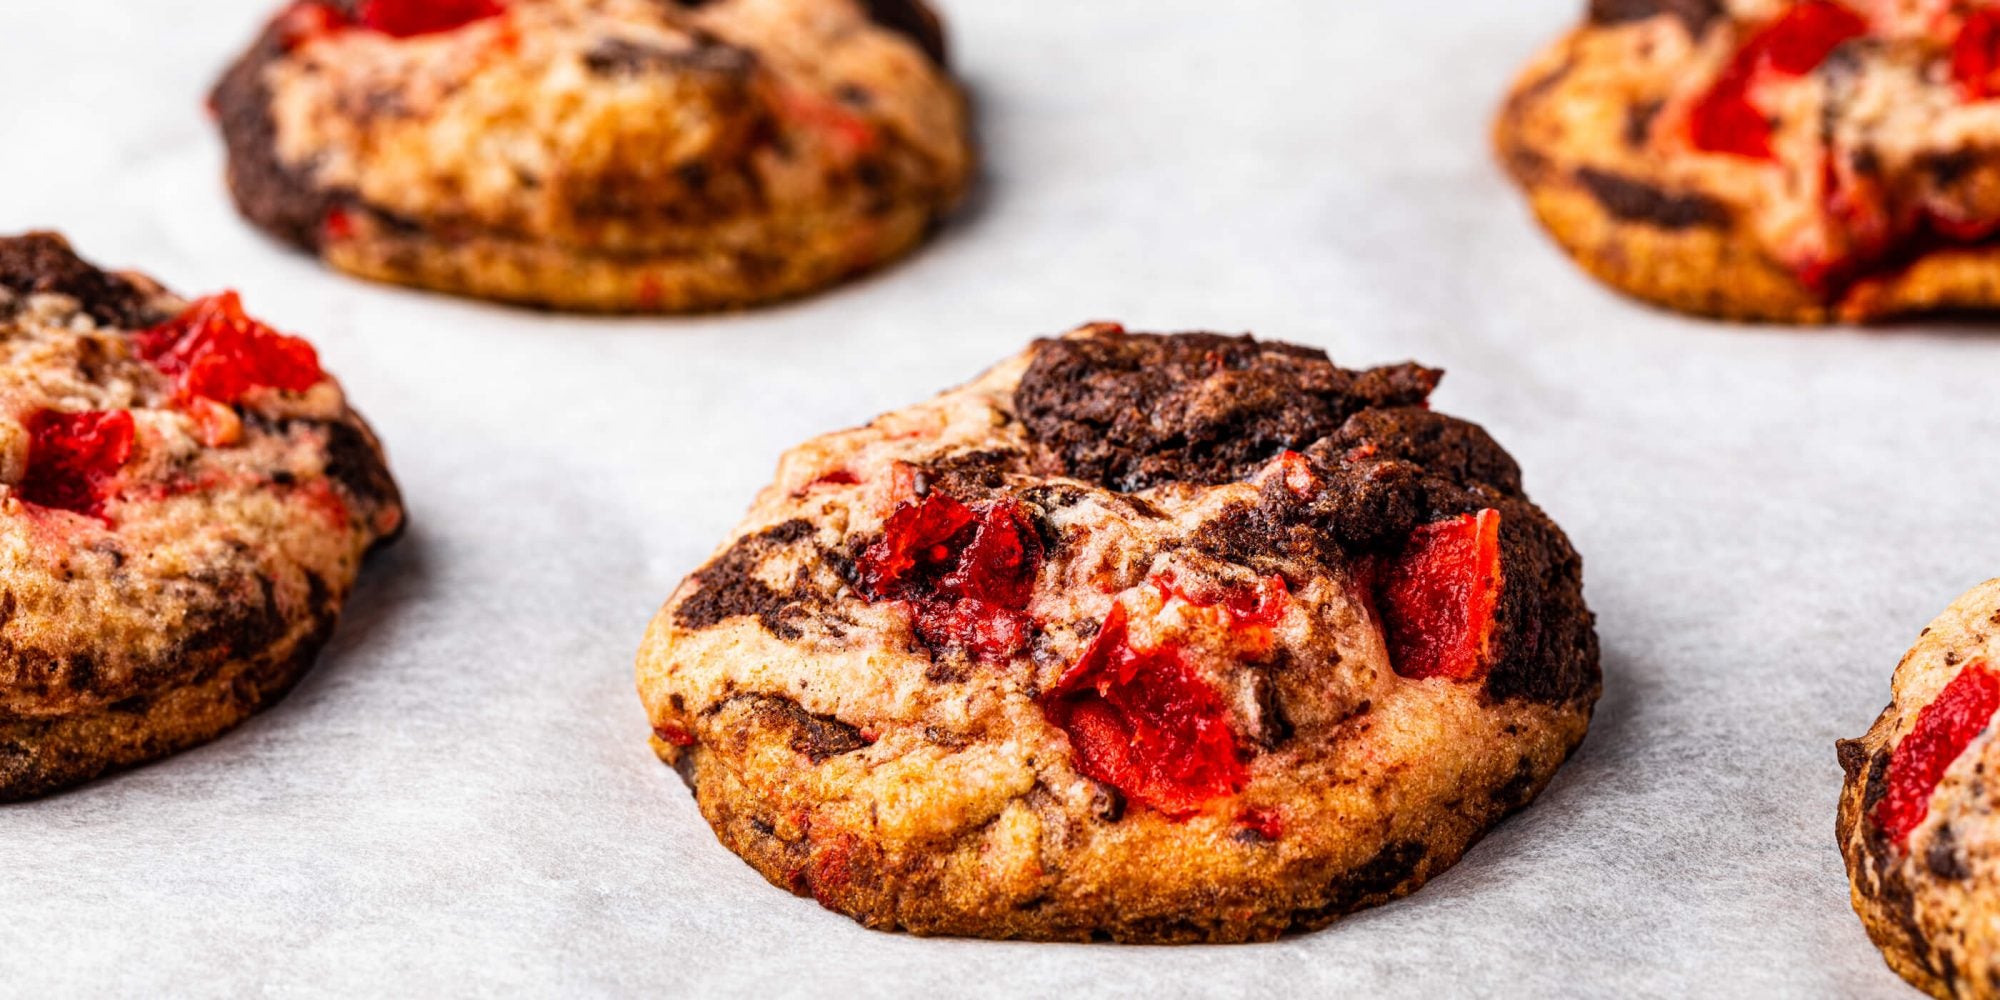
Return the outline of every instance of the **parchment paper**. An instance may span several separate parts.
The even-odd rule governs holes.
[[[1934,323],[1862,332],[1755,330],[1685,320],[1627,303],[1584,279],[1538,232],[1489,159],[1488,119],[1516,65],[1579,15],[1581,0],[1249,0],[947,0],[959,65],[976,95],[989,170],[981,195],[931,249],[877,278],[787,308],[698,320],[591,320],[510,310],[355,283],[264,242],[228,209],[203,89],[276,0],[8,0],[0,5],[0,230],[60,226],[98,260],[147,268],[188,292],[238,287],[261,316],[310,336],[388,443],[414,518],[410,536],[372,565],[321,665],[286,702],[210,747],[40,803],[0,808],[0,994],[706,996],[1915,996],[1884,968],[1853,915],[1831,831],[1839,777],[1831,742],[1861,732],[1886,700],[1890,671],[1920,628],[1962,590],[1999,570],[1999,327]],[[1603,640],[1606,693],[1587,743],[1541,799],[1415,897],[1273,945],[1174,949],[924,940],[871,932],[770,887],[715,842],[679,781],[649,755],[629,662],[654,608],[730,528],[785,446],[928,395],[1042,335],[1097,317],[1152,329],[1244,330],[1325,346],[1348,365],[1416,358],[1451,370],[1437,405],[1486,424],[1522,461],[1531,490],[1582,550]]]

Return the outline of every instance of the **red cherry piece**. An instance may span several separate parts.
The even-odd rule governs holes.
[[[1018,504],[997,501],[978,511],[938,491],[899,506],[885,523],[883,538],[865,550],[856,565],[861,591],[872,600],[898,599],[913,602],[916,632],[930,645],[960,647],[983,659],[1001,660],[1025,648],[1033,623],[1025,613],[1043,555],[1039,536]]]
[[[301,0],[282,11],[272,24],[280,45],[287,53],[308,43],[337,33],[352,26],[352,22],[341,9],[321,0]]]
[[[1720,85],[1694,104],[1690,119],[1691,139],[1697,149],[1752,158],[1767,159],[1773,155],[1769,142],[1770,123],[1763,114],[1750,104],[1744,90]]]
[[[135,425],[128,411],[92,411],[69,413],[45,410],[35,413],[27,422],[30,438],[27,472],[16,493],[24,500],[35,505],[103,518],[106,503],[112,494],[111,483],[132,452]]]
[[[668,743],[678,747],[686,747],[694,745],[697,741],[693,735],[683,727],[676,724],[668,724],[654,727],[655,736]]]
[[[404,38],[453,30],[474,22],[503,14],[506,6],[498,0],[363,0],[357,11],[359,23],[368,29],[400,38]]]
[[[1476,680],[1485,672],[1488,642],[1495,620],[1502,583],[1499,540],[1500,512],[1489,509],[1418,528],[1384,574],[1378,594],[1392,664],[1399,675],[1415,679],[1442,677],[1460,681]]]
[[[962,503],[941,493],[932,492],[916,501],[901,503],[885,522],[882,539],[870,546],[856,562],[861,588],[874,600],[891,598],[912,572],[948,558],[952,551],[948,543],[977,521],[977,515]]]
[[[1967,100],[1978,101],[2000,96],[2000,10],[1992,7],[1979,7],[1968,13],[1952,46],[1951,65],[1954,80]]]
[[[352,239],[358,234],[358,226],[352,213],[341,207],[335,206],[327,210],[322,220],[321,233],[326,242],[344,242]]]
[[[237,293],[229,292],[199,300],[171,321],[136,335],[137,351],[158,370],[176,380],[181,401],[203,398],[233,405],[257,387],[302,392],[326,378],[311,344],[301,339],[284,335],[245,314]]]
[[[938,584],[941,592],[1014,609],[1024,609],[1030,600],[1041,556],[1040,540],[1033,527],[1014,504],[995,504],[985,510],[972,538],[959,555],[956,568]]]
[[[1768,160],[1773,154],[1770,144],[1770,122],[1749,98],[1754,83],[1765,74],[1794,77],[1814,71],[1838,45],[1868,32],[1867,20],[1843,5],[1829,0],[1810,0],[1795,5],[1744,42],[1707,93],[1695,102],[1690,115],[1690,137],[1696,149]]]
[[[1091,645],[1042,701],[1051,721],[1068,734],[1081,772],[1116,788],[1130,799],[1174,818],[1197,812],[1211,800],[1240,791],[1246,779],[1222,700],[1173,647],[1139,650],[1129,644],[1124,605],[1115,605]]]
[[[1238,826],[1266,842],[1274,842],[1282,838],[1285,826],[1283,815],[1279,810],[1270,808],[1251,808],[1243,812],[1237,819]]]
[[[1918,716],[1914,727],[1893,752],[1886,774],[1887,791],[1874,810],[1875,822],[1893,842],[1901,844],[1928,815],[1931,798],[1948,768],[1987,725],[2000,705],[2000,676],[1992,672],[1984,661],[1975,661],[1961,671]]]

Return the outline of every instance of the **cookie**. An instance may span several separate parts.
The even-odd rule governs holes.
[[[241,213],[268,233],[361,277],[487,299],[578,311],[683,312],[739,307],[800,295],[876,268],[914,248],[964,195],[974,166],[965,101],[944,68],[944,39],[937,17],[919,0],[305,0],[282,10],[217,85],[211,99],[227,147],[229,185]]]
[[[375,438],[306,344],[246,316],[234,292],[187,301],[138,274],[105,272],[78,258],[59,235],[40,233],[0,240],[0,802],[37,796],[209,741],[280,697],[308,669],[331,631],[366,552],[398,534],[403,521],[398,493]]]
[[[1034,345],[963,387],[791,450],[732,538],[677,589],[650,627],[639,656],[638,681],[659,756],[678,770],[722,842],[773,882],[876,928],[990,937],[1161,942],[1264,940],[1404,895],[1448,867],[1486,830],[1533,799],[1584,735],[1600,683],[1593,619],[1581,596],[1579,559],[1562,533],[1524,494],[1517,465],[1481,428],[1427,408],[1440,372],[1412,364],[1350,372],[1314,349],[1211,334],[1140,335],[1103,323]]]
[[[2000,827],[1987,767],[2000,770],[2000,742],[1993,738],[1993,715],[2000,707],[2000,579],[1973,588],[1930,624],[1894,672],[1892,701],[1864,736],[1836,745],[1845,776],[1835,832],[1851,881],[1852,904],[1891,968],[1918,987],[1937,997],[2000,997]]]
[[[1732,319],[1805,323],[1864,321],[1944,309],[1988,309],[2000,299],[2000,9],[1966,4],[1757,0],[1592,0],[1586,21],[1532,61],[1507,98],[1495,129],[1499,156],[1550,233],[1586,270],[1621,291],[1671,309]]]

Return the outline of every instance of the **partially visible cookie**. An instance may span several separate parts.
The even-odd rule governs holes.
[[[271,234],[355,275],[458,294],[576,311],[681,312],[744,306],[802,294],[882,265],[914,248],[966,191],[974,165],[965,101],[945,70],[942,26],[922,0],[301,0],[281,12],[216,86],[212,99],[228,149],[230,187],[242,214]]]
[[[2000,997],[2000,789],[1991,776],[2000,772],[2000,740],[1994,740],[1993,716],[2000,707],[2000,579],[1975,587],[1930,624],[1894,672],[1892,701],[1864,736],[1837,744],[1844,775],[1836,832],[1852,883],[1852,904],[1890,966],[1913,984],[1938,997]]]
[[[1427,408],[1439,372],[1410,364],[1360,371],[1339,368],[1318,350],[1242,337],[1132,334],[1103,323],[1035,344],[965,386],[793,449],[734,535],[673,594],[645,637],[637,674],[660,756],[679,770],[720,839],[774,883],[877,928],[990,937],[1161,942],[1265,940],[1404,895],[1444,870],[1497,821],[1531,801],[1584,735],[1599,686],[1596,638],[1569,540],[1525,495],[1516,464],[1481,428]]]
[[[39,233],[0,240],[0,802],[37,796],[205,742],[277,699],[307,670],[330,633],[366,552],[397,535],[404,521],[400,501],[377,442],[305,341],[278,333],[244,314],[235,293],[185,301],[138,274],[104,272],[77,257],[59,235]]]
[[[1506,100],[1494,133],[1500,157],[1551,234],[1587,271],[1626,293],[1671,308],[1715,317],[1790,322],[1864,321],[1923,311],[2000,307],[2000,21],[2000,7],[1932,3],[1847,4],[1821,0],[1592,0],[1585,23],[1531,61]]]

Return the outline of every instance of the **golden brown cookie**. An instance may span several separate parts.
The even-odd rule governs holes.
[[[227,144],[230,186],[241,212],[266,231],[356,275],[458,294],[573,310],[679,312],[737,307],[803,294],[874,268],[913,249],[965,192],[974,166],[964,99],[943,68],[943,37],[936,18],[919,0],[355,0],[304,0],[283,10],[218,84],[212,99]]]
[[[400,532],[403,510],[378,444],[305,341],[278,333],[244,314],[234,293],[183,301],[141,275],[104,272],[77,258],[58,235],[0,238],[0,802],[37,796],[208,741],[280,697],[308,668],[330,633],[366,552]]]
[[[1587,271],[1628,294],[1675,309],[1718,317],[1803,323],[1874,320],[1905,313],[2000,306],[2000,9],[1954,2],[1847,4],[1829,0],[1592,0],[1585,23],[1538,56],[1520,76],[1495,126],[1499,156],[1551,234]]]
[[[1853,905],[1890,967],[1936,997],[2000,998],[2000,792],[1990,774],[2000,772],[2000,742],[1993,739],[1992,718],[2000,706],[2000,580],[1993,580],[1964,595],[1928,627],[1894,672],[1892,701],[1862,738],[1840,741],[1837,754],[1845,773],[1836,833],[1851,880]]]
[[[1514,461],[1478,427],[1427,409],[1439,372],[1411,364],[1350,372],[1310,348],[1205,334],[1144,336],[1101,324],[1036,344],[963,387],[790,451],[732,539],[677,589],[646,635],[637,671],[658,754],[680,771],[721,840],[775,883],[877,928],[990,937],[1151,942],[1264,940],[1406,894],[1445,869],[1500,818],[1530,802],[1584,735],[1599,685],[1595,630],[1580,591],[1580,561],[1559,529],[1525,497]]]

